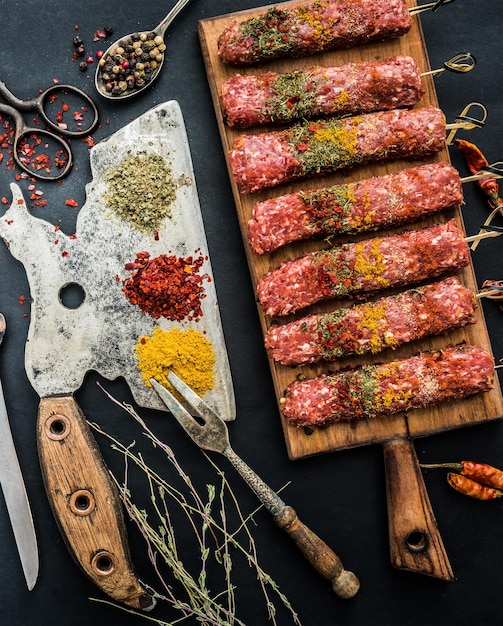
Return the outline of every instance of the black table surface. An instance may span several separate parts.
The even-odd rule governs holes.
[[[287,484],[282,497],[297,510],[301,518],[340,555],[346,567],[356,572],[362,584],[357,597],[347,601],[335,596],[328,583],[313,571],[264,509],[255,514],[252,530],[261,564],[292,603],[303,625],[489,626],[503,623],[501,592],[503,576],[503,546],[502,501],[481,502],[459,495],[447,486],[444,472],[425,472],[426,485],[455,576],[451,583],[395,569],[390,563],[382,447],[375,445],[292,462],[287,455],[255,302],[197,34],[198,20],[266,4],[251,0],[192,0],[167,35],[168,59],[156,84],[141,97],[122,103],[106,101],[95,94],[91,70],[83,74],[72,57],[76,33],[92,53],[104,44],[92,41],[95,30],[110,24],[117,36],[154,27],[173,5],[173,1],[75,2],[0,0],[0,78],[24,99],[53,84],[53,78],[84,88],[98,103],[102,125],[93,137],[99,142],[157,104],[173,99],[179,101],[187,128],[236,394],[237,418],[229,427],[234,449],[276,490]],[[105,599],[74,563],[59,533],[45,495],[37,456],[35,427],[38,399],[25,374],[23,355],[30,318],[29,290],[24,269],[1,243],[0,309],[7,319],[8,330],[0,352],[0,370],[12,428],[33,511],[40,551],[40,574],[34,590],[27,591],[3,499],[0,503],[0,602],[3,624],[11,626],[104,626],[148,623],[141,618],[90,598]],[[457,52],[470,51],[478,64],[468,76],[446,73],[436,80],[438,98],[448,120],[453,120],[470,101],[482,102],[489,110],[486,127],[458,135],[478,144],[492,164],[502,159],[503,81],[500,62],[502,29],[500,0],[460,0],[421,18],[431,65],[434,69]],[[416,440],[415,447],[421,463],[472,459],[503,467],[503,422],[494,421]],[[126,384],[121,380],[110,382],[91,372],[75,396],[89,419],[126,444],[133,442],[148,455],[151,447],[134,421],[104,395],[95,382],[101,382],[118,400],[132,402]],[[74,140],[75,168],[62,184],[36,183],[48,203],[33,212],[72,234],[78,210],[64,203],[71,196],[82,206],[90,176],[87,144]],[[166,413],[140,411],[158,437],[170,445],[184,468],[204,490],[205,482],[219,482],[207,461]],[[269,622],[254,570],[237,558],[232,578],[237,588],[237,616],[247,624],[259,626]],[[483,242],[472,255],[479,285],[486,279],[503,279],[503,260],[499,238]],[[465,185],[464,217],[468,234],[476,233],[490,210],[476,185]],[[503,358],[502,313],[496,300],[482,302],[496,360]],[[134,563],[141,577],[155,587],[157,580],[146,554],[145,544],[134,525],[128,523]],[[256,499],[224,459],[214,459],[224,471],[246,515],[256,508]],[[109,441],[99,435],[98,442],[109,467],[120,480],[124,469],[121,455],[111,449]],[[0,197],[11,199],[9,186],[16,174],[6,168],[6,157],[0,165]],[[149,617],[170,623],[180,614],[161,602]],[[198,572],[198,553],[182,543],[179,548],[188,568]],[[156,456],[151,461],[168,482],[173,478],[173,468]],[[130,485],[138,505],[148,507],[149,495],[144,488],[134,491],[135,477]],[[278,605],[277,624],[293,624],[290,613]],[[465,162],[452,147],[451,160],[465,176]],[[25,193],[29,182],[20,181]]]

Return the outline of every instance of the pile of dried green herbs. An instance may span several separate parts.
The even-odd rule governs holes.
[[[135,152],[128,150],[117,166],[106,171],[104,179],[108,186],[108,190],[104,195],[106,205],[120,218],[131,223],[131,225],[145,234],[150,235],[159,229],[164,219],[172,217],[172,205],[176,198],[177,189],[183,184],[188,184],[188,180],[183,177],[179,180],[175,179],[170,164],[159,154],[142,151]]]
[[[182,623],[188,620],[210,626],[245,626],[245,622],[238,616],[236,589],[237,583],[233,581],[233,558],[243,557],[249,566],[252,581],[257,581],[270,623],[277,626],[277,605],[283,605],[295,626],[301,626],[300,621],[286,596],[281,592],[273,579],[263,570],[258,561],[255,542],[249,528],[252,515],[245,517],[222,471],[205,455],[215,472],[216,484],[206,484],[206,492],[203,496],[195,487],[191,478],[183,469],[169,446],[159,440],[130,405],[121,403],[102,388],[109,398],[124,409],[140,426],[156,452],[174,469],[182,488],[174,486],[150,467],[142,453],[135,450],[135,444],[125,445],[107,433],[97,424],[90,424],[96,431],[110,440],[112,449],[123,455],[125,471],[123,484],[114,478],[127,512],[138,527],[147,545],[147,553],[162,591],[155,591],[154,596],[157,601],[156,614],[164,607],[177,615],[176,621],[165,621],[149,613],[142,613],[107,600],[94,599],[163,626]],[[133,466],[143,473],[148,485],[149,511],[137,505],[128,485],[128,476]],[[185,565],[189,548],[185,537],[181,542],[178,532],[184,535],[191,530],[192,546],[200,555],[199,571],[191,572]],[[183,530],[175,521],[176,513],[182,511]],[[230,530],[231,518],[237,519],[237,528]],[[239,581],[248,587],[251,581]],[[213,591],[221,585],[220,591]]]

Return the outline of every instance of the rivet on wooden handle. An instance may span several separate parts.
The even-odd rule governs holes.
[[[331,581],[334,592],[341,598],[348,599],[356,595],[360,586],[359,580],[353,572],[345,570],[339,557],[312,531],[299,519],[294,509],[287,504],[275,518],[276,524],[287,532],[313,567],[326,579]]]
[[[449,581],[454,578],[450,564],[434,515],[414,449],[412,441],[404,437],[398,437],[384,444],[390,552],[391,560],[395,567]]]
[[[56,520],[70,552],[87,576],[105,593],[116,601],[137,609],[148,610],[154,607],[155,600],[137,578],[132,567],[122,507],[119,495],[88,426],[85,417],[72,396],[42,398],[39,407],[37,429],[37,439],[40,463],[46,492]]]

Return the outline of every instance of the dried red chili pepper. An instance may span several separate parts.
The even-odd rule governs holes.
[[[491,500],[503,497],[503,491],[484,485],[469,478],[463,475],[454,473],[448,473],[447,479],[450,486],[459,492],[470,497],[481,500]]]
[[[474,144],[465,140],[456,139],[453,141],[465,158],[468,169],[471,174],[476,174],[489,165],[486,158],[478,147]],[[499,196],[499,188],[498,181],[494,178],[487,177],[477,181],[478,186],[488,197],[488,202],[492,208],[502,207],[500,210],[503,214],[503,201]]]
[[[204,292],[203,280],[210,281],[210,276],[199,272],[205,260],[201,255],[195,258],[191,256],[185,258],[163,254],[151,260],[149,252],[138,252],[134,262],[126,264],[125,269],[135,272],[131,277],[123,281],[123,291],[131,304],[139,306],[142,311],[157,319],[163,317],[167,319],[180,321],[185,319],[198,321],[202,315],[201,301],[207,296]]]
[[[503,491],[503,470],[499,469],[487,464],[471,461],[463,461],[459,462],[434,464],[421,464],[421,468],[429,469],[444,468],[458,470],[463,475],[487,486]]]

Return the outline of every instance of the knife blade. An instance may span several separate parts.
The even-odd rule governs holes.
[[[9,422],[1,380],[0,383],[0,483],[14,535],[26,582],[29,590],[33,589],[37,581],[39,569],[39,557],[37,541],[33,519],[21,468],[19,463]],[[5,317],[0,312],[0,343],[2,342],[6,327]]]

